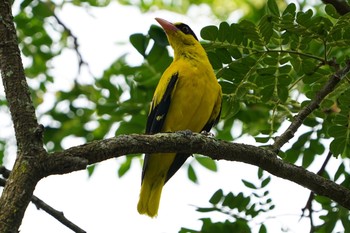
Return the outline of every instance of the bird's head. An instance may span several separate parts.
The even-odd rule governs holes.
[[[196,36],[189,26],[183,23],[171,23],[165,20],[160,18],[156,18],[156,21],[161,25],[165,32],[168,38],[170,44],[174,50],[176,57],[176,54],[184,50],[191,48],[201,47],[202,48]]]

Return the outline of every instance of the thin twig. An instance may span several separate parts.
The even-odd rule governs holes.
[[[275,141],[272,147],[275,152],[278,152],[282,146],[286,143],[292,138],[293,138],[295,133],[309,114],[310,114],[316,109],[317,109],[324,98],[335,89],[336,85],[342,80],[342,78],[348,74],[350,70],[350,59],[346,64],[344,68],[339,70],[330,77],[328,81],[321,90],[319,90],[314,99],[299,112],[294,118],[287,130],[275,139]]]
[[[85,231],[66,218],[63,213],[53,208],[40,199],[34,195],[31,198],[31,202],[38,208],[36,209],[41,209],[53,217],[67,227],[73,231],[77,233],[86,233],[86,231]],[[0,178],[0,186],[4,187],[6,183],[6,180],[2,178]],[[6,169],[7,168],[4,168],[8,171],[10,171]],[[4,167],[0,167],[1,168],[3,168]]]
[[[305,213],[305,212],[307,209],[309,213],[308,216],[310,220],[310,233],[314,232],[315,226],[314,224],[312,215],[314,211],[313,212],[312,203],[313,201],[315,196],[314,192],[310,192],[310,194],[306,204],[304,208],[302,208],[302,213],[300,219],[306,216]],[[319,171],[316,174],[322,176],[329,161],[332,156],[332,154],[333,153],[329,152]]]
[[[40,199],[34,195],[33,195],[31,199],[31,201],[38,209],[42,209],[43,210],[60,222],[67,227],[73,231],[77,233],[86,233],[86,231],[85,231],[66,218],[63,213],[53,208]]]
[[[61,25],[68,34],[73,40],[74,45],[74,49],[78,57],[78,63],[79,67],[78,70],[79,74],[83,65],[87,65],[88,67],[88,63],[85,61],[84,60],[82,54],[80,53],[79,46],[78,38],[74,35],[70,29],[66,24],[62,22],[60,18],[54,13],[53,12],[53,16],[59,25]]]

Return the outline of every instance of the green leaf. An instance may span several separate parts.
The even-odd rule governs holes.
[[[336,19],[337,19],[341,16],[339,14],[333,5],[329,4],[327,4],[325,8],[325,12],[330,16]]]
[[[207,54],[210,62],[213,68],[214,69],[218,69],[222,68],[222,65],[220,57],[215,53],[213,52],[208,52]]]
[[[242,180],[243,184],[247,187],[253,189],[258,189],[258,187],[252,183],[247,181],[243,179]]]
[[[164,47],[169,45],[169,43],[166,35],[164,31],[161,27],[154,25],[152,25],[149,30],[148,33],[149,35],[155,42],[156,43]]]
[[[232,62],[231,56],[228,50],[223,48],[219,48],[215,50],[216,54],[217,54],[221,61],[221,63],[226,64],[228,64]]]
[[[200,33],[201,37],[205,40],[214,41],[217,39],[218,35],[218,28],[216,26],[212,25],[211,26],[207,26],[203,28],[202,29]]]
[[[309,26],[310,24],[310,20],[313,15],[313,12],[310,8],[308,11],[304,12],[298,12],[297,14],[296,21],[300,24],[305,26]]]
[[[347,132],[347,128],[340,125],[333,125],[335,126],[331,126],[328,130],[329,135],[334,137],[336,138],[340,137],[340,138],[345,136]]]
[[[268,0],[267,5],[270,12],[271,13],[274,15],[279,17],[280,16],[279,14],[279,10],[277,4],[275,0]]]
[[[272,138],[270,137],[265,137],[267,136],[263,137],[259,136],[261,137],[254,137],[255,141],[261,143],[266,143]]]
[[[196,211],[205,213],[206,212],[212,212],[217,210],[217,208],[216,207],[202,208],[200,207],[196,209]]]
[[[281,101],[282,102],[286,102],[289,96],[289,91],[287,87],[286,86],[278,85],[277,88],[277,94],[279,98]]]
[[[152,48],[149,53],[146,57],[148,62],[151,64],[155,64],[162,61],[162,60],[159,59],[165,55],[167,55],[167,51],[166,47],[162,46],[155,42]]]
[[[235,204],[235,197],[231,191],[230,193],[229,193],[226,195],[222,204],[224,206],[226,206],[232,209],[236,207]]]
[[[263,102],[270,100],[272,97],[274,93],[274,89],[275,89],[274,85],[270,85],[265,87],[261,90],[262,100],[263,101],[265,101]]]
[[[349,157],[349,154],[345,152],[347,152],[350,151],[349,145],[345,139],[346,138],[336,138],[331,142],[330,147],[330,149],[334,156],[343,155]]]
[[[294,3],[290,3],[283,12],[283,16],[288,15],[290,15],[294,17],[296,13],[296,5]]]
[[[254,42],[258,45],[264,45],[263,41],[258,32],[257,33],[257,29],[255,25],[255,24],[250,21],[246,20],[242,20],[239,24],[239,28],[244,34],[244,36]]]
[[[149,40],[146,37],[146,36],[140,33],[135,33],[137,34],[132,34],[129,38],[129,39],[131,43],[142,56],[145,56],[145,52],[147,48]]]
[[[221,201],[223,197],[223,193],[222,189],[220,189],[216,191],[212,196],[209,201],[211,204],[216,205]]]
[[[198,183],[198,179],[194,169],[193,170],[193,166],[190,164],[189,164],[187,172],[188,177],[192,182],[197,183]]]
[[[96,167],[96,165],[91,165],[87,167],[88,175],[90,177],[91,177]]]
[[[216,172],[217,170],[217,166],[215,162],[215,161],[210,158],[206,157],[202,157],[196,156],[195,158],[201,165],[209,170]]]
[[[343,163],[341,163],[338,168],[334,176],[334,181],[337,181],[341,176],[342,175],[343,175],[345,171],[345,167]]]
[[[267,230],[265,225],[263,224],[262,224],[259,229],[259,232],[257,233],[267,233]]]
[[[271,180],[271,178],[269,175],[267,178],[262,181],[261,188],[263,188],[267,186]]]
[[[36,16],[34,17],[45,18],[53,15],[53,11],[49,8],[55,6],[49,2],[45,2],[39,1],[37,5],[32,8],[32,13]]]
[[[131,167],[132,157],[128,156],[126,156],[124,161],[120,166],[118,170],[118,176],[119,178],[123,177],[130,168]]]
[[[258,178],[261,179],[263,175],[264,171],[264,170],[259,167],[258,170]]]
[[[273,17],[271,16],[266,15],[260,20],[259,27],[260,33],[261,33],[263,37],[266,44],[268,44],[273,34],[273,25],[272,20],[273,22]]]
[[[238,59],[242,57],[242,54],[240,50],[236,47],[230,47],[228,50],[228,51],[230,54],[234,59]]]
[[[230,25],[226,22],[221,22],[219,27],[218,34],[218,40],[221,42],[225,42],[223,41],[227,40],[227,38],[227,36],[229,41],[230,39],[232,42],[231,36],[232,38],[232,31],[230,29]]]

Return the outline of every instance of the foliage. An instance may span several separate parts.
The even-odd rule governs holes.
[[[265,1],[261,0],[255,1],[224,0],[183,0],[159,1],[155,0],[145,1],[139,0],[133,1],[123,0],[119,0],[120,4],[131,5],[136,5],[143,11],[148,11],[156,9],[164,9],[177,12],[179,13],[186,14],[191,8],[195,6],[200,8],[203,3],[209,5],[213,14],[220,19],[225,19],[229,18],[233,14],[242,12],[252,18],[259,19],[264,13],[263,5]],[[280,2],[283,4],[285,2]]]
[[[199,231],[183,228],[179,231],[180,233],[191,232],[218,232],[222,233],[227,232],[251,232],[251,229],[255,223],[260,220],[254,221],[275,207],[272,202],[272,200],[269,196],[269,192],[267,187],[271,179],[271,176],[264,176],[262,171],[260,168],[258,174],[259,183],[257,184],[244,180],[241,180],[245,186],[253,191],[249,196],[241,192],[237,194],[230,192],[225,195],[222,189],[217,190],[212,196],[209,201],[211,207],[197,207],[197,211],[202,213],[211,214],[218,212],[223,215],[224,215],[226,220],[223,222],[213,222],[207,217],[200,220],[204,223]],[[266,228],[264,224],[260,224],[259,232],[266,232]]]
[[[280,132],[286,122],[291,121],[296,114],[313,99],[333,74],[344,66],[350,52],[350,14],[341,15],[330,5],[304,10],[305,3],[299,6],[294,3],[287,5],[280,1],[269,0],[266,5],[241,1],[135,1],[145,12],[155,6],[185,13],[192,4],[211,3],[215,14],[223,20],[230,16],[237,7],[244,10],[245,16],[237,23],[220,22],[219,26],[209,25],[201,30],[204,46],[224,92],[222,119],[215,130],[219,139],[232,140],[248,135],[253,136],[257,143],[270,144]],[[94,85],[87,85],[76,79],[69,90],[55,90],[49,89],[56,77],[52,74],[52,61],[66,50],[76,51],[79,69],[86,65],[80,53],[77,38],[54,13],[66,4],[81,6],[105,6],[109,4],[109,0],[65,1],[58,5],[50,1],[24,0],[19,5],[20,10],[14,17],[18,30],[19,44],[26,62],[25,71],[31,87],[33,100],[37,108],[46,105],[45,93],[54,91],[54,102],[42,111],[38,111],[39,122],[45,122],[45,141],[48,151],[62,150],[62,140],[71,137],[79,138],[84,142],[102,138],[112,134],[143,133],[152,94],[161,74],[172,60],[167,48],[168,43],[164,33],[158,26],[151,26],[146,34],[137,33],[130,36],[130,42],[145,61],[135,67],[127,63],[126,56],[118,58],[98,77],[94,77]],[[281,159],[308,168],[318,158],[329,152],[343,159],[335,171],[326,171],[323,175],[345,186],[349,186],[348,164],[350,143],[349,112],[350,101],[349,78],[344,78],[333,92],[324,99],[317,110],[307,117],[303,123],[304,132],[292,141],[290,147],[280,152]],[[197,210],[205,215],[201,232],[215,232],[250,231],[253,219],[267,212],[274,207],[267,188],[270,178],[259,171],[258,176],[260,183],[241,181],[253,191],[251,196],[218,190],[209,201],[209,207],[198,207]],[[316,196],[313,202],[323,211],[315,216],[323,223],[313,226],[316,232],[331,232],[337,224],[348,230],[350,222],[348,211],[326,198]],[[195,163],[213,171],[218,169],[212,160],[197,156],[187,164],[188,178],[194,182],[198,180]],[[129,169],[135,156],[129,156],[119,165],[118,176],[123,176]],[[0,165],[6,153],[6,143],[10,138],[0,135]],[[227,220],[214,223],[208,216],[213,212],[220,212]],[[0,106],[6,105],[5,97],[0,95]],[[199,232],[183,228],[180,232]],[[94,167],[88,167],[89,175],[93,174]],[[258,231],[267,232],[263,224]],[[0,108],[1,114],[8,114],[4,108]],[[118,1],[129,5],[131,1]],[[329,147],[326,139],[331,140]]]

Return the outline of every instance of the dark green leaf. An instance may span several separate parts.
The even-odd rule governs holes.
[[[216,205],[221,201],[223,197],[223,193],[222,189],[220,189],[216,191],[212,196],[209,201],[211,204]]]
[[[222,204],[224,206],[226,206],[232,209],[235,208],[235,198],[233,194],[234,193],[229,192],[231,193],[229,193],[226,195]]]
[[[278,85],[277,90],[277,94],[281,101],[282,102],[286,102],[289,96],[289,91],[287,87],[285,86]]]
[[[261,90],[262,100],[262,101],[266,101],[270,100],[274,93],[274,89],[275,89],[274,85],[270,85],[265,87]]]
[[[325,8],[325,12],[330,16],[336,19],[338,19],[340,16],[336,9],[335,9],[333,5],[329,4],[327,4]]]
[[[263,175],[264,171],[264,170],[259,167],[258,170],[258,178],[261,179]]]
[[[213,26],[208,26],[203,28],[200,33],[201,37],[205,40],[214,41],[217,39],[218,35],[218,28],[216,26],[212,25]]]
[[[222,68],[222,64],[220,58],[216,53],[212,52],[208,52],[207,54],[210,62],[212,66],[214,69],[218,69]]]
[[[189,164],[187,172],[188,177],[192,182],[197,183],[198,183],[198,179],[194,169],[193,168],[191,164]]]
[[[279,10],[277,4],[275,0],[268,0],[267,5],[270,12],[271,13],[274,15],[279,17]]]
[[[142,56],[145,56],[145,52],[147,48],[148,42],[149,41],[146,37],[145,35],[138,33],[134,34],[133,34],[129,37],[131,43]]]
[[[294,3],[290,3],[286,8],[283,13],[283,16],[288,15],[290,15],[294,17],[296,13],[296,5]]]
[[[230,54],[234,59],[238,59],[242,57],[242,55],[240,51],[237,47],[230,47],[228,50]]]
[[[128,170],[129,172],[129,170],[131,166],[132,158],[130,157],[125,157],[125,160],[124,161],[120,166],[118,170],[118,176],[119,178],[125,175]]]
[[[334,181],[337,181],[341,176],[342,175],[343,175],[345,171],[345,167],[343,163],[341,164],[340,164],[334,176]]]
[[[267,186],[271,180],[271,178],[269,175],[267,178],[262,181],[261,188],[263,188]]]
[[[164,47],[168,45],[169,45],[169,43],[166,35],[163,29],[158,26],[152,25],[149,30],[148,33],[149,35],[155,42],[156,43]]]
[[[243,179],[242,180],[243,184],[247,187],[253,189],[258,189],[258,187],[252,183],[247,181]]]
[[[266,143],[272,138],[270,137],[255,137],[253,138],[257,141],[256,142],[262,143]]]
[[[219,27],[218,34],[218,40],[221,42],[223,42],[228,39],[228,40],[232,41],[233,37],[232,39],[232,31],[230,31],[230,25],[226,22],[221,22]]]
[[[197,208],[196,211],[205,213],[206,212],[210,212],[215,211],[218,209],[215,207],[210,207],[208,208]]]
[[[259,232],[257,233],[267,233],[267,230],[265,225],[263,224],[262,224],[259,229]]]
[[[260,33],[261,33],[263,37],[266,44],[268,44],[273,34],[273,25],[272,20],[273,22],[273,17],[268,15],[266,15],[260,20],[259,27]]]
[[[228,64],[232,62],[231,56],[228,50],[223,48],[219,48],[215,50],[216,54],[217,54],[221,61],[221,63],[226,64]]]

